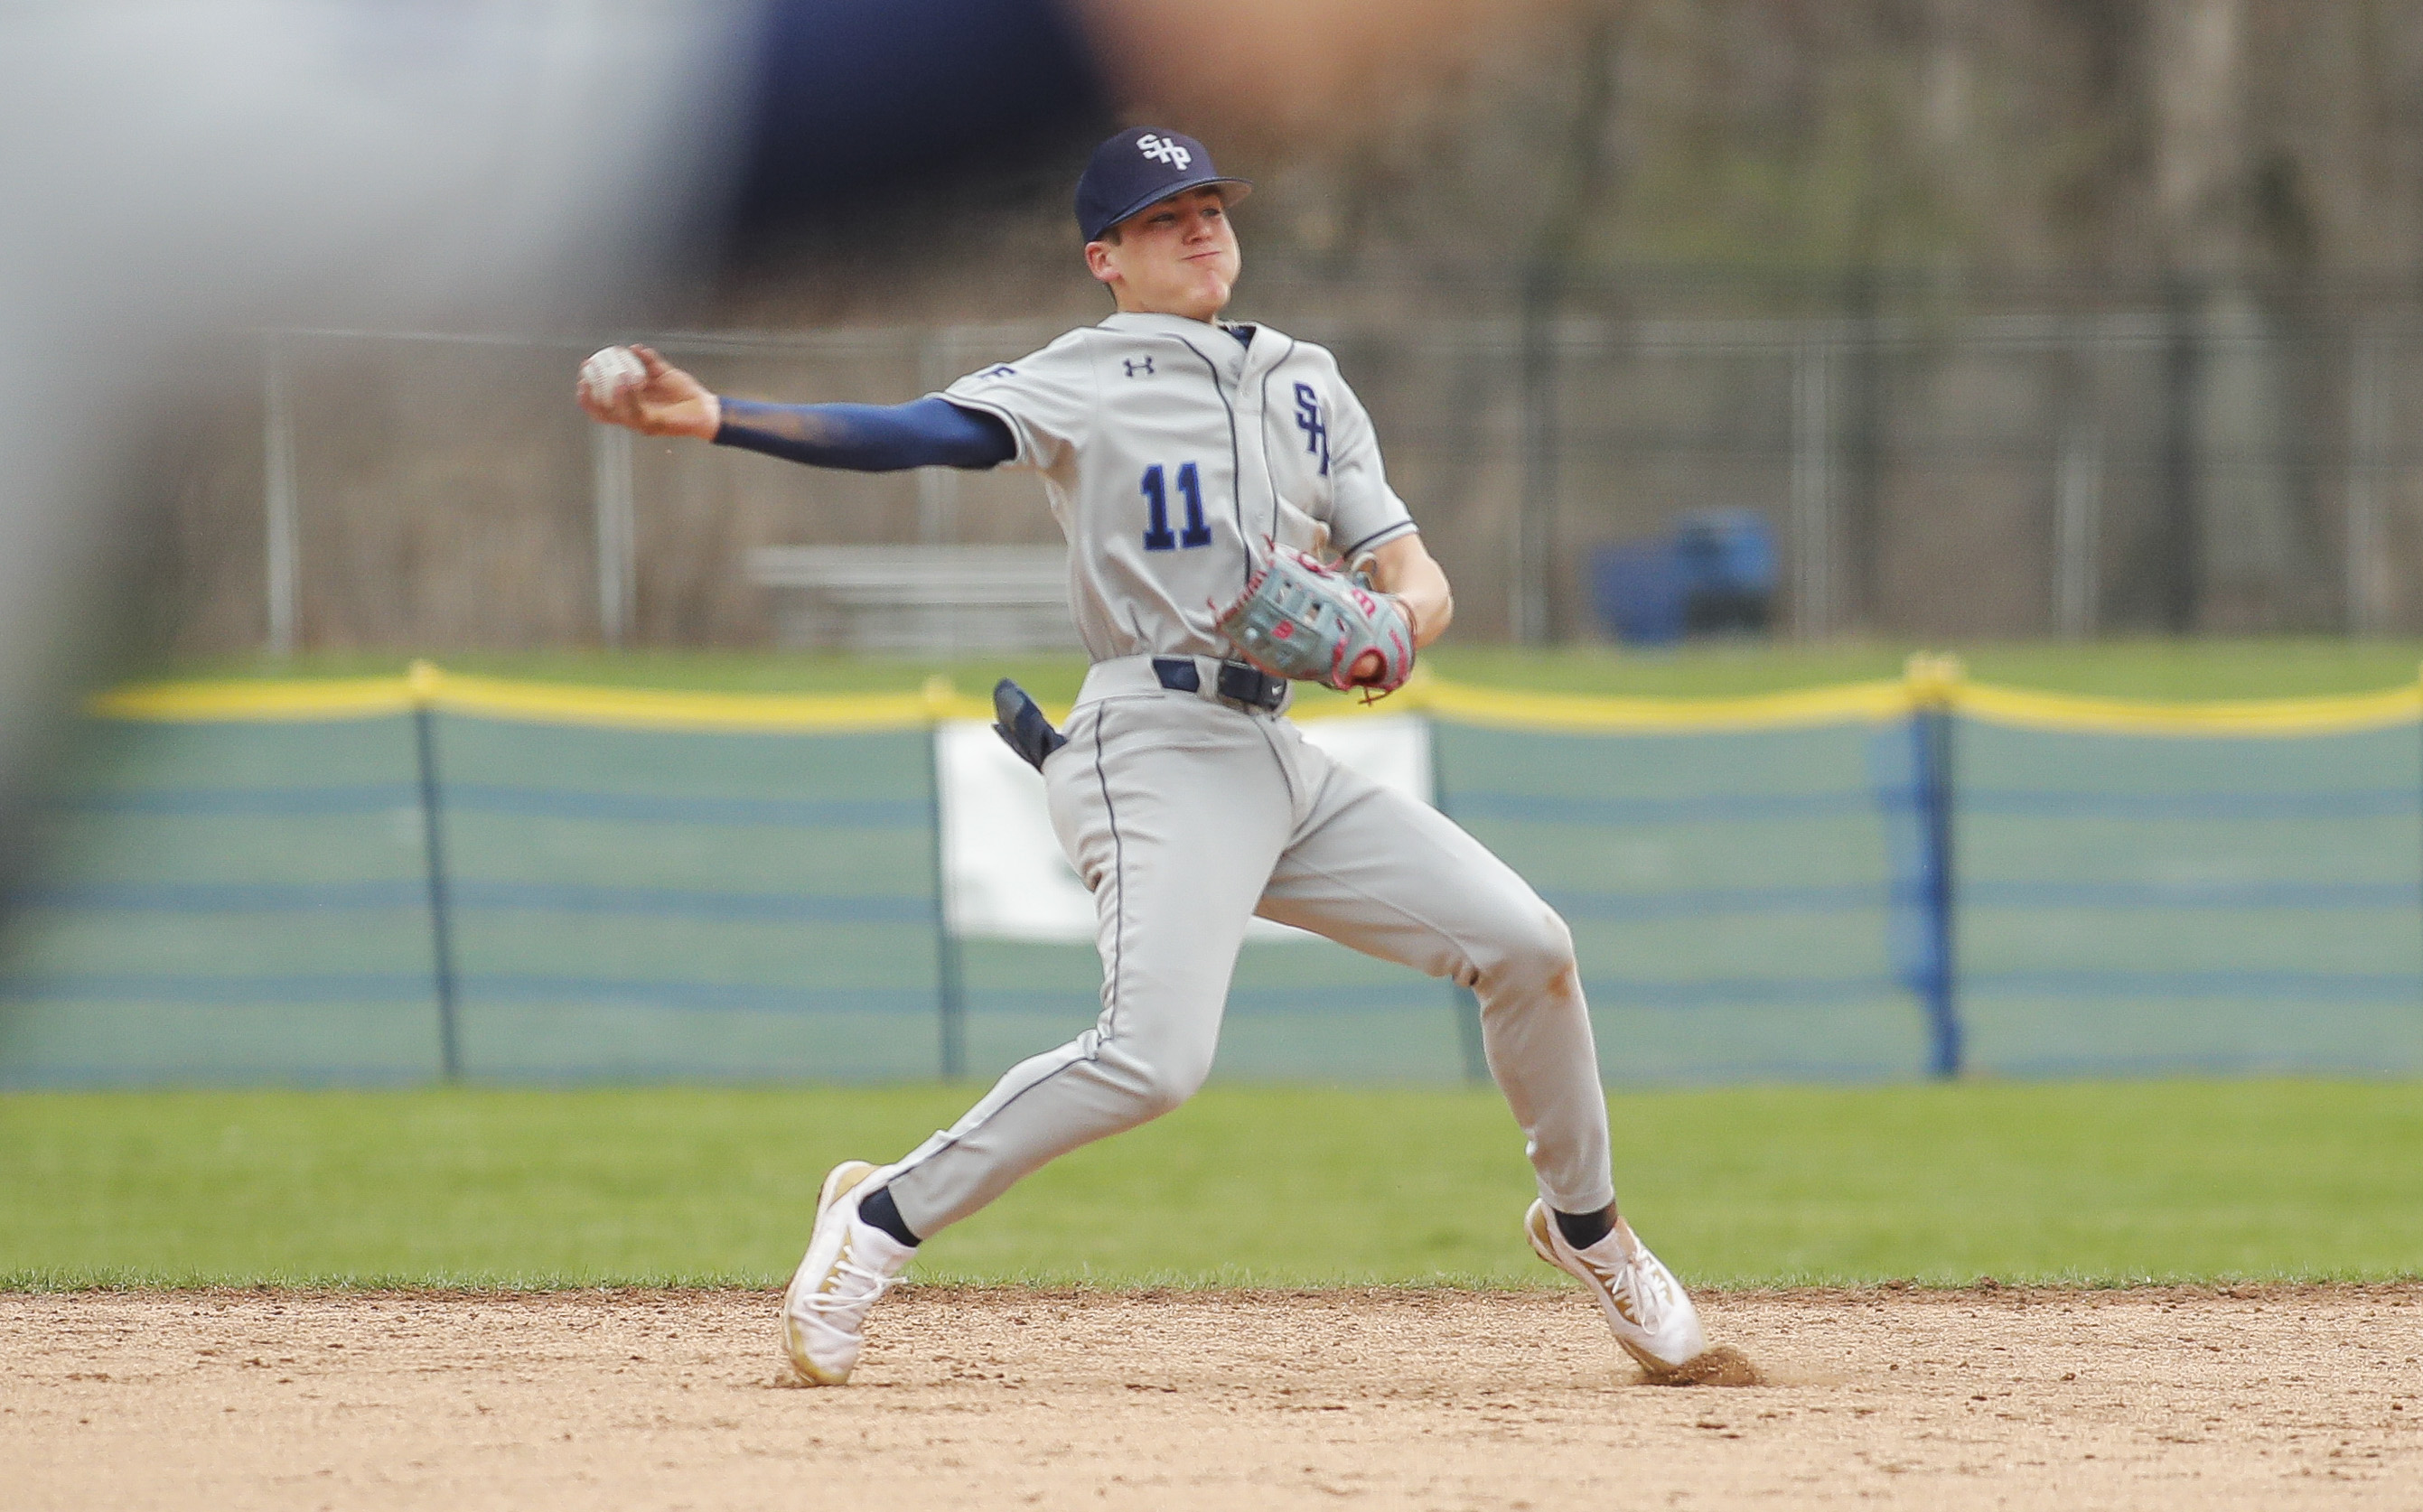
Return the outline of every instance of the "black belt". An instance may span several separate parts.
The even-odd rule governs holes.
[[[1262,672],[1247,663],[1226,660],[1219,665],[1215,693],[1219,699],[1267,711],[1277,711],[1287,699],[1288,680]],[[1157,678],[1164,689],[1199,694],[1202,690],[1200,671],[1194,657],[1154,657],[1152,664]]]

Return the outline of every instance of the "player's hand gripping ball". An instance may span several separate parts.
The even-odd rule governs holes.
[[[670,365],[650,348],[641,345],[610,347],[595,353],[581,365],[576,383],[576,396],[582,408],[596,421],[623,426],[647,435],[686,435],[712,439],[721,426],[721,402],[693,376]]]
[[[1394,691],[1409,679],[1416,656],[1410,621],[1394,596],[1377,592],[1345,577],[1308,554],[1278,547],[1254,571],[1243,594],[1219,616],[1218,627],[1245,659],[1267,672],[1291,679],[1313,681],[1341,691],[1362,686],[1379,694]],[[1369,653],[1378,653],[1377,669],[1356,676],[1355,669]]]
[[[636,353],[625,345],[601,349],[586,359],[580,368],[578,379],[581,397],[600,407],[610,407],[625,389],[644,383],[647,376],[645,366]]]

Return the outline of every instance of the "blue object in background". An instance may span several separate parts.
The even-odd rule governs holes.
[[[1592,582],[1593,605],[1600,622],[1623,643],[1646,646],[1671,645],[1683,638],[1687,605],[1687,586],[1680,554],[1671,539],[1599,547],[1592,555]]]
[[[1696,512],[1683,516],[1668,538],[1600,547],[1592,556],[1592,599],[1600,623],[1623,643],[1646,646],[1671,645],[1689,635],[1762,634],[1769,627],[1778,573],[1772,532],[1763,513],[1737,508]]]

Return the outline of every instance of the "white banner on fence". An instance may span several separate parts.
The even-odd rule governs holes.
[[[941,783],[943,871],[950,927],[961,937],[1060,943],[1091,943],[1096,932],[1094,900],[1063,855],[1050,821],[1041,780],[982,721],[945,721],[936,732]],[[1329,718],[1303,725],[1305,736],[1341,764],[1420,802],[1432,801],[1432,768],[1427,720],[1412,715]],[[1253,938],[1296,937],[1301,932],[1257,920],[1248,934]]]

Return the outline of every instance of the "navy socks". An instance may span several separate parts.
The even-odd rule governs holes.
[[[1607,1236],[1612,1230],[1614,1208],[1610,1207],[1598,1212],[1583,1214],[1576,1214],[1551,1209],[1555,1222],[1563,1238],[1576,1250],[1586,1250]]]
[[[858,1212],[860,1219],[906,1245],[915,1247],[922,1241],[907,1225],[899,1213],[891,1192],[887,1187],[879,1189],[859,1204]]]

